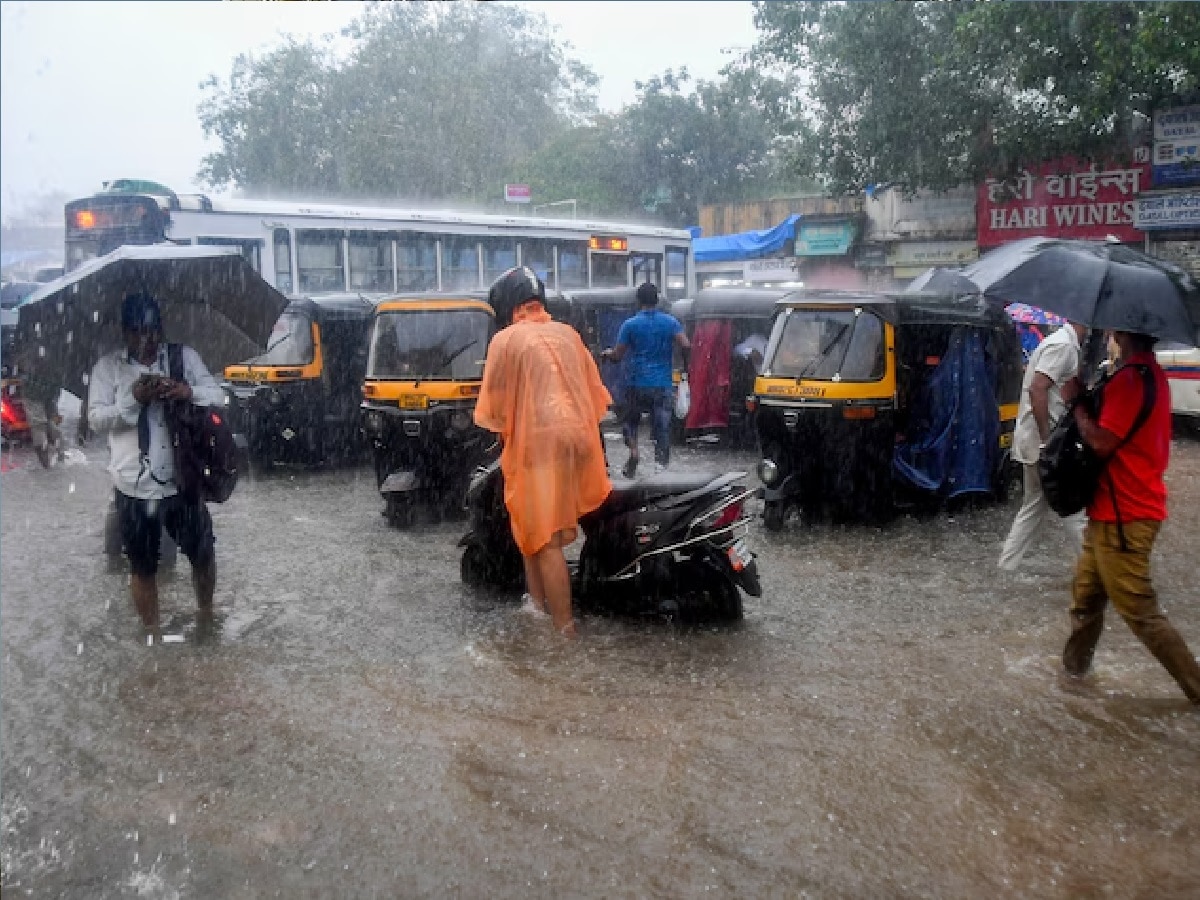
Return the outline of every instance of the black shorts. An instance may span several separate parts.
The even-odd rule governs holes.
[[[160,550],[161,532],[164,528],[193,565],[203,565],[212,560],[215,554],[212,520],[204,502],[198,498],[186,498],[180,494],[160,500],[145,500],[130,497],[116,490],[115,497],[123,546],[135,575],[152,577],[157,571]]]

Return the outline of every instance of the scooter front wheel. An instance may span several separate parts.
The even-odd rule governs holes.
[[[767,501],[764,503],[763,514],[764,527],[769,531],[776,532],[782,530],[786,517],[786,503],[783,501]]]

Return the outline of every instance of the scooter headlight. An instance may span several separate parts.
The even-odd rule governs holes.
[[[780,474],[779,466],[771,458],[764,458],[758,464],[757,469],[757,473],[763,484],[769,486],[774,484],[778,481]]]

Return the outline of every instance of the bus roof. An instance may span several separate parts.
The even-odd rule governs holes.
[[[110,190],[93,196],[108,198],[117,193],[127,196],[144,196],[155,201],[162,209],[260,216],[288,216],[332,219],[444,225],[466,224],[488,226],[503,230],[511,228],[563,230],[601,234],[611,233],[670,238],[691,244],[691,234],[687,230],[640,224],[611,222],[588,219],[558,219],[407,207],[356,205],[347,202],[337,203],[294,202],[232,198],[213,199],[201,194],[192,194],[165,196],[153,193],[115,192]],[[87,197],[72,203],[86,202]]]

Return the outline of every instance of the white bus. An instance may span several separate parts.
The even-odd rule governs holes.
[[[344,291],[385,295],[399,292],[485,290],[505,269],[522,263],[539,272],[549,290],[631,287],[651,280],[672,300],[694,294],[695,270],[689,231],[651,226],[395,208],[267,201],[210,199],[203,195],[180,195],[154,182],[119,180],[100,193],[65,204],[65,270],[126,244],[213,244],[238,246],[254,268],[283,293],[295,296]]]

